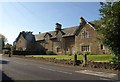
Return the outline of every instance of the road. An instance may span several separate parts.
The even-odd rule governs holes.
[[[79,67],[69,66],[65,66],[57,65],[52,63],[40,62],[33,60],[24,59],[20,58],[12,57],[11,58],[7,57],[2,57],[1,61],[2,66],[2,70],[6,76],[7,76],[13,80],[110,80],[109,78],[105,77],[104,77],[93,75],[81,73],[80,72],[79,73],[80,69]]]

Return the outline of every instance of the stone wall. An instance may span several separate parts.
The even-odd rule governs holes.
[[[93,68],[97,68],[108,69],[112,69],[113,64],[109,62],[88,62],[87,67]]]

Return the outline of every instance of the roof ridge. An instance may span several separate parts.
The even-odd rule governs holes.
[[[39,34],[34,34],[36,35],[40,35],[45,33],[49,33],[54,32],[56,31],[46,31],[48,32],[44,32]],[[63,28],[62,30],[68,29],[78,27],[80,26],[73,26],[71,27]]]
[[[64,28],[60,30],[65,33],[63,36],[63,37],[72,36],[76,33],[75,32],[79,26],[71,26],[73,27]],[[51,37],[55,37],[55,34],[53,34],[57,31],[48,31],[50,32],[45,32],[38,34],[35,35],[37,40],[43,40],[44,39],[44,35],[47,33],[49,33],[53,36]]]
[[[71,26],[73,27],[62,28],[64,29],[68,29],[78,27],[80,26]]]

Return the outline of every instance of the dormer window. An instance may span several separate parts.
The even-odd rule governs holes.
[[[85,30],[83,30],[82,34],[81,32],[81,37],[82,39],[87,38],[89,38],[89,32]]]

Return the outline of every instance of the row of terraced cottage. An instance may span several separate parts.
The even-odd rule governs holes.
[[[14,44],[16,45],[16,50],[25,51],[52,51],[57,54],[76,54],[74,53],[80,54],[84,52],[89,52],[93,54],[104,54],[109,53],[109,52],[108,48],[103,45],[98,39],[99,36],[95,28],[94,27],[95,25],[91,23],[86,21],[82,16],[80,19],[80,24],[79,26],[75,26],[67,28],[62,28],[62,25],[58,23],[56,23],[56,26],[54,31],[47,32],[45,33],[41,33],[33,35],[32,32],[26,32],[24,31],[20,32],[20,33],[16,39]]]

